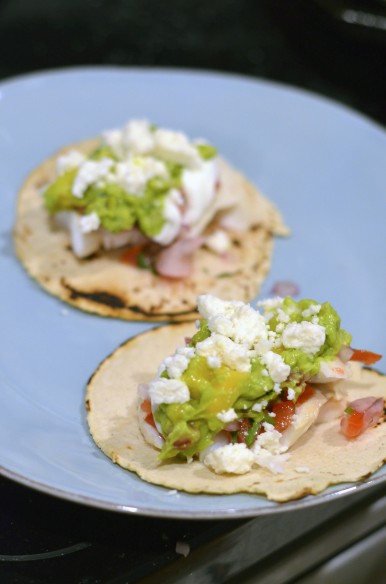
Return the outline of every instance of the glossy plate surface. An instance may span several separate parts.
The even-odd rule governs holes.
[[[80,68],[31,75],[0,83],[0,271],[1,275],[0,298],[0,465],[2,474],[50,494],[94,506],[123,512],[175,518],[201,518],[244,517],[290,510],[326,501],[386,481],[385,466],[360,486],[342,485],[328,489],[324,494],[280,505],[252,495],[212,496],[188,495],[149,485],[110,462],[96,447],[89,436],[85,419],[84,396],[86,382],[101,360],[129,337],[152,327],[150,323],[136,324],[85,314],[46,294],[29,278],[13,254],[12,233],[17,192],[27,173],[60,147],[99,134],[102,130],[122,125],[130,118],[147,118],[160,125],[182,130],[192,137],[206,137],[278,205],[293,233],[291,238],[277,241],[272,269],[260,296],[269,295],[275,282],[289,280],[299,285],[301,296],[330,301],[341,315],[343,326],[353,334],[355,346],[386,354],[385,305],[386,132],[365,118],[333,102],[293,88],[237,76],[201,72],[107,68]],[[385,373],[385,360],[378,368]]]

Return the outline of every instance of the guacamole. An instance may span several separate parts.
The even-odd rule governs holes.
[[[99,220],[99,225],[111,233],[117,233],[137,227],[146,236],[150,238],[157,236],[165,225],[165,205],[167,197],[173,189],[181,190],[181,177],[186,165],[178,161],[178,152],[174,157],[159,151],[142,153],[136,151],[141,144],[141,140],[134,149],[112,147],[102,141],[99,147],[83,160],[77,159],[75,164],[71,158],[63,157],[56,180],[45,189],[43,196],[45,207],[51,215],[64,211],[74,211],[83,215],[95,214]],[[200,160],[205,161],[213,159],[218,153],[211,144],[199,143],[190,147]],[[157,127],[148,124],[146,128],[139,122],[134,122],[132,129],[138,134],[139,129],[151,135],[157,131]]]
[[[207,295],[199,298],[199,310],[208,317],[200,321],[198,329],[189,344],[191,358],[182,366],[179,381],[189,389],[189,401],[170,403],[160,403],[157,408],[153,408],[155,419],[165,440],[159,458],[164,460],[178,455],[188,459],[209,447],[218,433],[227,428],[233,441],[238,441],[239,435],[229,422],[235,421],[242,425],[244,434],[243,440],[249,447],[265,423],[275,425],[275,416],[272,412],[272,406],[279,401],[289,401],[296,403],[311,378],[318,373],[322,362],[335,360],[342,346],[350,346],[352,336],[340,327],[340,317],[328,302],[320,304],[310,299],[295,301],[289,297],[260,303],[262,314],[247,305],[222,301]],[[176,370],[170,357],[161,374],[163,378],[169,378],[169,373],[176,377]],[[234,367],[229,365],[229,359],[232,351],[239,351],[244,360],[239,359]],[[256,336],[249,325],[251,317],[258,319],[259,332]],[[181,350],[174,362],[181,364]],[[227,336],[217,331],[226,329],[230,331]],[[213,347],[213,354],[209,355],[207,346]],[[229,354],[225,353],[224,347],[229,348]]]

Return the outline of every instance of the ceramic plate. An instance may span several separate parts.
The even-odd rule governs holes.
[[[322,494],[286,504],[269,503],[265,498],[250,495],[202,496],[177,493],[148,484],[111,463],[93,443],[87,431],[83,396],[88,378],[103,359],[126,339],[153,326],[147,323],[130,323],[83,313],[50,296],[31,280],[14,256],[12,236],[17,191],[29,171],[62,146],[99,134],[102,130],[122,125],[130,118],[148,118],[159,124],[184,131],[193,137],[206,137],[277,204],[293,232],[292,238],[277,241],[271,273],[260,296],[269,295],[275,282],[289,280],[300,286],[301,296],[330,301],[342,316],[343,326],[353,334],[355,345],[386,354],[385,252],[386,184],[386,131],[360,115],[328,100],[286,86],[232,75],[160,69],[81,68],[28,75],[0,84],[0,182],[1,202],[0,225],[0,260],[1,264],[0,311],[1,332],[0,345],[0,471],[9,478],[54,495],[97,507],[154,516],[182,518],[246,517],[294,509],[329,500],[386,481],[385,466],[359,486],[339,485]]]

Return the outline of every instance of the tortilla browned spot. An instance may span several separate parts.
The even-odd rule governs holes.
[[[270,500],[282,502],[321,492],[330,485],[363,480],[383,465],[386,458],[386,422],[384,421],[354,440],[348,440],[339,432],[339,420],[313,426],[291,449],[284,473],[274,474],[263,468],[254,470],[244,475],[216,475],[198,461],[187,463],[172,461],[161,464],[157,459],[158,451],[145,442],[139,427],[136,410],[138,384],[150,381],[155,376],[155,367],[168,355],[174,353],[176,347],[184,344],[184,337],[192,335],[194,328],[191,323],[170,325],[147,332],[132,339],[120,347],[101,364],[88,383],[86,398],[90,431],[96,443],[108,457],[124,468],[135,472],[145,481],[172,489],[195,493],[227,494],[243,492],[266,495]],[[368,395],[386,398],[386,377],[378,373],[353,364],[353,378],[340,384],[341,389],[346,391],[349,401]]]
[[[270,267],[274,235],[283,235],[288,233],[276,208],[255,189],[244,177],[225,162],[221,160],[221,182],[217,205],[221,208],[226,207],[236,191],[239,197],[239,203],[253,219],[251,228],[242,233],[231,233],[232,245],[226,260],[203,247],[195,253],[193,275],[185,280],[175,281],[158,276],[148,271],[121,262],[122,250],[100,252],[87,259],[77,259],[71,250],[68,233],[55,227],[44,207],[40,192],[42,187],[54,179],[57,154],[38,167],[27,179],[20,191],[14,235],[16,254],[28,272],[45,290],[66,302],[83,310],[107,316],[131,320],[184,320],[196,318],[196,296],[209,291],[225,299],[239,298],[246,302],[255,296]],[[84,152],[91,152],[99,142],[92,140],[64,149],[60,154],[75,148]]]

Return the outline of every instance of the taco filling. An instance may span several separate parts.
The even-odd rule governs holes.
[[[275,298],[259,302],[257,310],[242,302],[225,301],[209,294],[198,296],[198,309],[202,317],[192,338],[186,338],[186,344],[164,359],[155,378],[148,383],[140,385],[138,412],[140,428],[146,441],[160,450],[158,460],[167,461],[177,458],[188,462],[197,459],[217,474],[227,473],[242,475],[257,467],[263,467],[274,473],[282,473],[290,454],[289,449],[314,425],[334,421],[347,442],[378,424],[384,413],[384,398],[370,395],[349,402],[340,382],[349,378],[353,360],[371,364],[381,358],[379,354],[351,349],[352,336],[340,327],[340,317],[328,302],[320,304],[313,300],[305,299],[297,302],[290,298]]]
[[[255,296],[270,267],[274,236],[289,234],[279,212],[242,174],[219,155],[214,147],[203,140],[192,141],[185,134],[154,126],[145,120],[132,120],[121,129],[106,131],[100,138],[87,140],[65,148],[58,154],[47,159],[30,174],[20,189],[14,235],[16,254],[28,272],[44,289],[72,305],[97,314],[133,320],[194,320],[196,316],[196,297],[208,290],[221,297],[231,299],[235,297],[248,301]]]
[[[122,259],[137,266],[171,278],[183,278],[190,275],[192,264],[191,258],[198,248],[205,246],[216,254],[226,254],[232,246],[227,227],[241,229],[245,227],[246,217],[239,217],[228,204],[215,230],[203,236],[203,231],[216,213],[224,210],[218,200],[220,177],[220,161],[215,148],[204,140],[191,141],[185,134],[154,126],[146,120],[132,120],[121,129],[104,132],[100,143],[88,156],[78,150],[70,150],[56,160],[56,178],[43,192],[44,204],[49,213],[53,215],[58,225],[68,230],[73,253],[79,258],[87,258],[101,249],[110,250],[126,247],[128,251]]]

